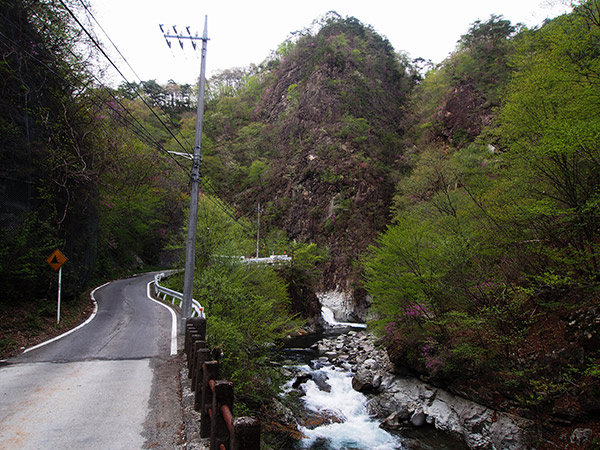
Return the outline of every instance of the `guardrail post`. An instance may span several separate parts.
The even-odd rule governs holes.
[[[198,349],[206,347],[206,343],[198,333],[192,333],[190,341],[190,352],[187,356],[187,360],[189,373],[188,374],[188,378],[192,378],[192,374],[195,369],[195,359],[196,353]]]
[[[205,340],[206,334],[206,318],[195,317],[193,318],[188,318],[186,323],[191,323],[196,329],[198,333],[202,336],[202,340]]]
[[[201,411],[202,400],[203,380],[203,364],[211,360],[211,354],[210,349],[204,348],[200,348],[196,354],[196,359],[195,370],[192,376],[192,382],[191,389],[195,392],[194,401],[194,407],[195,411]]]
[[[194,342],[190,358],[191,364],[189,370],[189,378],[191,378],[191,387],[192,391],[196,391],[196,378],[198,371],[198,356],[203,349],[207,350],[210,355],[210,351],[206,347],[206,341],[200,340],[199,339]],[[211,359],[210,357],[206,357],[201,360],[200,364]]]
[[[200,422],[200,437],[205,438],[210,437],[211,429],[211,420],[208,411],[212,405],[213,394],[209,384],[209,380],[213,379],[218,379],[219,375],[219,363],[216,361],[208,361],[203,364],[202,383],[200,410],[201,417]]]
[[[200,335],[192,331],[188,340],[187,347],[187,358],[188,378],[191,378],[191,374],[193,369],[193,359],[194,361],[196,343],[200,341]]]
[[[206,319],[202,318],[188,318],[186,322],[185,338],[184,348],[189,361],[191,349],[191,334],[197,334],[200,336],[200,340],[206,340]]]
[[[253,417],[240,417],[233,420],[231,435],[230,450],[260,450],[260,436],[261,430],[260,421]]]
[[[219,450],[221,444],[227,446],[229,442],[229,429],[231,426],[231,412],[233,408],[233,383],[229,381],[221,381],[214,382],[214,392],[212,400],[212,409],[210,450]]]
[[[195,327],[191,324],[187,324],[186,327],[185,331],[184,346],[184,350],[185,354],[189,357],[190,353],[190,349],[191,341],[192,334],[197,334]]]

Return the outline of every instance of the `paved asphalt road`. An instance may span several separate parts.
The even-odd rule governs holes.
[[[0,365],[0,450],[20,449],[103,449],[177,448],[177,433],[180,428],[180,406],[177,394],[177,357],[170,355],[177,349],[172,347],[172,314],[167,308],[147,298],[147,285],[153,278],[152,273],[110,283],[94,292],[99,307],[96,316],[86,325],[65,337],[22,354]]]

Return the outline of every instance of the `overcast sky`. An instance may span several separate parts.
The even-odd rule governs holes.
[[[215,0],[211,2],[201,0],[91,0],[95,17],[142,80],[156,79],[159,83],[166,83],[170,78],[180,83],[195,83],[199,73],[199,51],[194,53],[188,42],[183,51],[176,42],[170,50],[159,28],[159,23],[170,29],[174,25],[183,31],[190,25],[193,34],[202,34],[204,17],[208,16],[207,78],[220,70],[260,63],[294,31],[309,27],[313,21],[329,11],[335,11],[343,17],[352,16],[373,28],[388,39],[396,50],[408,53],[411,58],[419,57],[439,63],[454,50],[457,41],[477,19],[486,21],[492,14],[502,15],[513,23],[521,22],[530,27],[540,25],[546,17],[554,17],[569,10],[564,0],[394,0],[305,0],[288,4],[285,0]],[[99,28],[97,34],[105,44],[113,59],[130,81],[139,81],[122,60]],[[115,74],[110,81],[118,84],[123,80]]]

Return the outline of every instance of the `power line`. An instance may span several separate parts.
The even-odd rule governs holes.
[[[110,37],[96,18],[91,10],[87,6],[83,0],[79,0],[82,5],[88,14],[98,26],[122,59],[140,82],[140,83],[144,83],[144,82],[114,42]],[[192,145],[182,133],[178,131],[182,138],[191,149]],[[150,94],[149,94],[153,101],[158,101]],[[176,124],[170,123],[174,126]],[[132,86],[129,82],[128,85]]]
[[[210,193],[206,197],[208,200],[224,212],[228,216],[238,224],[244,230],[249,233],[254,232],[251,228],[244,224],[236,217],[231,213],[232,208],[229,207],[215,192],[211,193],[207,188],[206,178],[202,178],[201,185],[204,190]]]
[[[139,92],[127,79],[97,42],[90,34],[72,12],[65,4],[63,0],[59,0],[83,30],[117,71],[130,87],[134,88],[136,93],[159,120],[160,119],[149,105],[148,105]],[[240,223],[237,218],[230,213],[230,210],[219,197],[220,202],[216,201],[212,196],[207,197],[224,212],[243,227],[245,230],[249,231],[248,227]],[[94,20],[100,27],[111,43],[135,75],[140,78],[107,34],[87,7],[83,6],[90,14]],[[161,124],[166,128],[186,154],[189,154],[173,134],[169,128],[161,120]],[[213,190],[217,199],[216,190]],[[206,184],[202,183],[204,188],[206,188]],[[194,38],[189,38],[193,42]],[[181,35],[176,37],[181,38]]]
[[[148,103],[137,88],[132,84],[105,51],[100,44],[81,22],[63,0],[58,0],[83,31],[94,45],[102,54],[123,79],[126,83],[135,93],[171,136],[184,153],[191,156],[188,150],[179,140],[172,131]],[[189,176],[189,170],[187,170],[170,154],[154,138],[151,134],[144,126],[122,103],[108,88],[93,75],[92,76],[135,122],[139,128],[133,131],[148,142],[148,141],[170,156],[180,168],[185,169]],[[213,190],[213,194],[206,197],[236,222],[246,231],[251,232],[250,228],[243,224],[230,212],[231,208],[222,201],[211,183],[203,179],[202,186],[206,191],[208,187]],[[142,81],[129,63],[84,3],[80,0],[85,9],[97,24],[135,75]],[[123,117],[118,110],[111,108],[114,111],[121,117]],[[65,78],[57,74],[55,74],[63,79]],[[106,105],[110,106],[109,104],[103,101]],[[183,139],[188,140],[182,135]]]
[[[63,0],[59,0],[59,1],[92,42],[118,73],[134,91],[154,116],[158,119],[161,124],[168,132],[183,151],[187,153],[188,151],[161,118],[148,103],[141,94],[137,88],[131,84],[127,78],[112,60],[102,47],[81,22],[69,7],[65,3]]]
[[[141,81],[141,79],[122,53],[120,51],[116,45],[98,21],[92,12],[87,6],[83,0],[79,0],[81,4],[84,8],[88,14],[94,21],[98,26],[118,53],[129,68],[137,78]]]
[[[99,107],[106,106],[113,112],[118,115],[124,125],[132,130],[141,140],[167,154],[185,173],[189,175],[189,170],[180,164],[180,162],[170,154],[164,148],[152,135],[147,129],[131,112],[121,101],[118,97],[114,95],[113,91],[102,83],[93,73],[89,72],[89,74],[98,84],[121,108],[115,108],[104,98],[96,93],[92,95],[87,96],[91,103]],[[73,81],[58,73],[44,61],[40,59],[25,49],[21,43],[15,41],[0,31],[0,35],[6,41],[17,47],[30,58],[38,63],[55,76],[66,83],[69,86],[82,92],[88,88],[92,81],[86,83],[83,87],[76,85]],[[122,110],[132,118],[130,120],[122,114]],[[68,51],[74,56],[79,57],[69,49]]]

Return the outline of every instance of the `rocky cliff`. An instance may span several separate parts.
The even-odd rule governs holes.
[[[260,75],[262,96],[253,99],[253,113],[243,123],[246,131],[253,127],[261,132],[235,154],[225,148],[228,142],[239,139],[241,130],[237,129],[229,139],[218,133],[214,138],[219,141],[219,155],[226,168],[248,166],[248,176],[239,183],[239,191],[226,194],[238,207],[249,215],[260,200],[263,211],[262,217],[264,229],[283,228],[292,239],[315,243],[327,250],[329,258],[324,268],[323,288],[351,291],[357,279],[356,263],[361,253],[387,224],[390,204],[398,174],[402,167],[404,115],[403,107],[414,80],[388,41],[355,19],[330,15],[325,18],[316,32],[305,31],[272,60]]]

